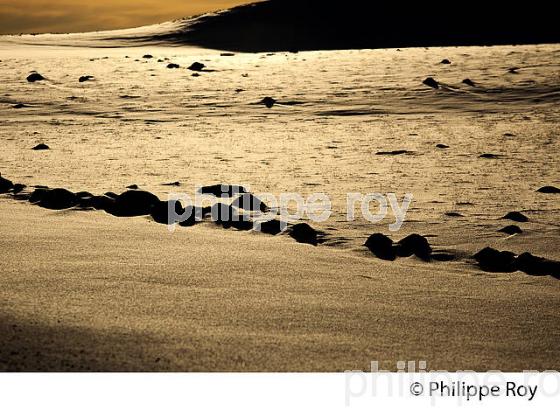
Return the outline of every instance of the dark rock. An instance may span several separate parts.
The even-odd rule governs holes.
[[[13,105],[12,108],[17,109],[19,109],[29,107],[28,105],[21,103],[20,103]]]
[[[93,78],[94,80],[94,76],[90,75],[87,75],[79,77],[79,82],[81,83],[92,80]]]
[[[61,188],[57,188],[53,189],[49,189],[42,193],[40,199],[35,203],[44,208],[56,210],[67,209],[77,205],[78,203],[78,199],[75,194],[65,189]]]
[[[211,220],[217,224],[222,226],[225,228],[229,228],[233,226],[235,222],[249,219],[246,215],[240,214],[237,209],[227,204],[221,203],[215,203],[211,208],[210,214]]]
[[[267,234],[272,235],[276,235],[282,232],[286,227],[286,223],[276,219],[262,222],[257,222],[255,230]]]
[[[440,63],[441,64],[447,65],[451,64],[451,61],[447,59],[443,59]]]
[[[32,83],[38,81],[42,81],[46,79],[40,74],[36,72],[33,72],[26,78],[28,82]]]
[[[129,190],[117,196],[113,208],[106,211],[116,216],[125,217],[129,217],[145,215],[149,215],[154,207],[160,203],[159,197],[149,192],[140,190]]]
[[[43,143],[41,143],[32,148],[34,150],[49,150],[50,148],[49,146]]]
[[[29,202],[33,204],[39,203],[49,190],[49,188],[45,187],[40,187],[36,189],[30,194],[29,198]]]
[[[111,198],[116,199],[119,195],[113,192],[109,191],[109,192],[104,193],[104,196],[110,197]]]
[[[259,103],[265,105],[268,109],[272,108],[277,101],[274,98],[270,97],[264,97]]]
[[[519,212],[515,211],[514,212],[510,212],[508,213],[500,219],[507,219],[512,220],[516,222],[528,222],[529,219],[526,216]]]
[[[190,76],[195,77],[200,77],[200,74],[198,73],[194,73]]]
[[[240,93],[246,91],[243,89],[239,88],[235,90],[236,93]]]
[[[430,87],[435,89],[439,89],[439,83],[431,77],[427,77],[423,82],[423,84]]]
[[[424,260],[429,260],[432,253],[432,249],[427,239],[419,234],[412,234],[398,241],[395,251],[397,255],[401,257],[408,257],[414,255]]]
[[[133,184],[126,187],[126,188],[131,190],[135,190],[139,189],[139,188],[137,184]]]
[[[523,232],[521,228],[515,225],[509,225],[499,230],[498,232],[502,232],[507,234],[510,235],[516,234],[520,234]]]
[[[526,252],[516,257],[516,263],[517,269],[521,271],[530,275],[538,276],[542,276],[549,275],[557,277],[560,275],[560,263],[558,262],[549,260],[541,257],[537,257],[527,252]]]
[[[382,151],[376,152],[376,155],[384,155],[393,156],[407,154],[412,154],[412,151],[404,150],[395,150],[391,151]]]
[[[514,272],[516,269],[515,253],[504,251],[499,251],[490,247],[486,247],[474,255],[474,259],[478,262],[481,269],[490,272]]]
[[[268,208],[267,205],[254,195],[250,193],[245,193],[240,196],[233,201],[232,205],[238,208],[248,211],[257,211],[266,212]]]
[[[201,71],[206,67],[204,64],[197,62],[193,62],[188,68],[189,70],[194,71]]]
[[[164,183],[163,182],[162,186],[181,186],[181,183],[178,181],[174,181],[176,182]]]
[[[147,59],[152,59],[153,57],[153,56],[149,54],[144,54],[142,58]]]
[[[463,215],[457,212],[446,212],[445,215],[449,217],[463,217]]]
[[[301,243],[310,244],[316,246],[317,244],[322,242],[322,237],[324,234],[316,230],[306,223],[300,223],[295,225],[289,226],[287,230],[289,235],[298,242]]]
[[[24,190],[26,187],[26,185],[18,183],[17,183],[15,184],[14,184],[12,189],[12,193],[17,194]]]
[[[237,185],[219,184],[214,185],[206,186],[199,188],[199,193],[204,194],[213,195],[217,197],[231,197],[240,194],[248,193],[243,186]]]
[[[177,64],[173,63],[169,63],[167,66],[168,69],[177,69],[181,67]]]
[[[81,206],[86,207],[91,207],[97,210],[102,210],[108,212],[114,208],[115,204],[115,199],[105,195],[101,195],[99,196],[94,196],[90,199],[84,199],[80,200]]]
[[[556,187],[552,186],[543,186],[536,191],[540,193],[551,194],[556,194],[560,193],[560,189]]]
[[[511,74],[518,74],[519,67],[512,67],[508,69],[508,72]]]
[[[14,185],[11,181],[2,177],[0,173],[0,193],[6,193],[13,189]]]
[[[176,200],[171,200],[169,201],[161,201],[156,204],[151,210],[150,215],[155,222],[162,224],[172,225],[181,221],[185,210],[182,205],[180,201]]]
[[[396,259],[396,254],[395,250],[393,246],[393,242],[390,238],[383,234],[379,233],[374,233],[367,239],[364,245],[377,257],[384,260],[388,260],[392,261]]]
[[[471,80],[467,78],[462,81],[462,83],[472,87],[475,87],[476,86],[474,82]]]
[[[233,53],[228,52],[224,52],[219,55],[223,57],[228,57],[235,56],[235,54]]]
[[[449,148],[449,146],[444,144],[440,144],[442,143],[436,145],[436,147],[440,149],[445,149]]]
[[[192,226],[201,221],[204,215],[203,209],[199,207],[195,207],[188,205],[190,206],[185,207],[179,225],[184,227],[188,227]],[[210,208],[208,208],[208,212],[210,212]]]
[[[479,158],[491,159],[495,159],[499,158],[499,154],[485,153],[480,155],[479,154]]]
[[[454,253],[446,251],[436,251],[438,252],[433,252],[430,259],[436,261],[443,262],[447,262],[455,260],[457,257]]]

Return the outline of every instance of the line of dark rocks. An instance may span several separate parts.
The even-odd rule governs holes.
[[[157,223],[187,227],[209,220],[226,229],[232,228],[242,231],[255,230],[265,234],[274,235],[286,233],[299,243],[317,245],[324,242],[326,234],[313,228],[306,223],[288,224],[278,219],[260,221],[251,219],[251,212],[268,212],[271,210],[260,199],[241,186],[221,184],[202,187],[199,193],[221,197],[233,198],[231,204],[220,202],[204,207],[190,206],[184,207],[179,200],[163,201],[151,192],[139,189],[137,185],[131,185],[122,193],[107,192],[102,195],[95,195],[87,191],[73,192],[63,188],[51,188],[44,186],[35,186],[33,190],[28,190],[24,184],[16,184],[0,175],[0,194],[9,194],[13,199],[25,201],[44,208],[54,210],[74,209],[103,211],[117,217],[126,217],[149,216]],[[170,213],[170,209],[175,210],[174,214]]]

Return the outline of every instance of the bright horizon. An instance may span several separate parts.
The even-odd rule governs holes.
[[[227,8],[242,4],[254,2],[258,0],[167,0],[163,2],[156,0],[97,0],[93,3],[86,4],[72,0],[28,0],[24,2],[20,0],[0,0],[0,34],[85,32],[126,28],[142,26]]]

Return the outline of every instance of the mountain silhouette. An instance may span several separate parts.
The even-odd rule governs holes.
[[[553,7],[532,2],[523,6],[505,2],[474,2],[454,3],[443,6],[433,2],[419,2],[408,4],[392,2],[348,0],[344,1],[322,0],[270,0],[241,6],[220,13],[210,14],[190,20],[185,20],[184,28],[178,32],[159,35],[154,40],[187,44],[223,50],[252,52],[339,49],[385,48],[433,46],[528,44],[560,42],[560,30],[555,18]]]

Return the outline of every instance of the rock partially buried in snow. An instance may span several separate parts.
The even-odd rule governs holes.
[[[556,187],[552,186],[543,186],[537,190],[537,192],[547,194],[558,194],[560,193],[560,189]]]
[[[204,194],[212,195],[218,197],[230,197],[234,196],[238,194],[242,194],[247,193],[246,189],[242,186],[238,185],[220,184],[216,184],[214,185],[204,186],[199,189],[199,193]]]
[[[435,89],[439,89],[439,83],[434,79],[431,77],[427,77],[423,82],[423,84],[430,87]]]
[[[204,64],[197,62],[193,62],[188,68],[188,70],[195,71],[197,71],[198,72],[203,70],[206,66]]]
[[[462,83],[472,87],[475,87],[476,86],[474,82],[471,80],[467,78],[462,81]]]
[[[90,75],[84,75],[86,76],[81,76],[78,81],[81,83],[95,79],[94,78],[94,76]]]
[[[474,255],[474,259],[479,263],[479,266],[482,270],[490,272],[513,272],[516,270],[515,257],[515,253],[504,251],[499,251],[490,247],[486,247]]]
[[[447,59],[443,59],[440,63],[441,64],[447,65],[451,64],[451,61]]]
[[[284,230],[286,226],[285,222],[275,219],[267,221],[261,222],[257,222],[256,225],[255,230],[265,234],[276,235],[280,233]]]
[[[436,148],[442,149],[446,149],[450,147],[448,145],[439,143],[439,144],[436,145]]]
[[[501,219],[507,219],[512,220],[516,222],[528,222],[528,217],[527,217],[521,213],[516,211],[512,211],[514,212],[510,212],[503,216]]]
[[[259,103],[264,105],[269,109],[273,107],[277,101],[274,98],[270,97],[266,96],[268,97],[264,97]]]
[[[28,82],[32,83],[38,81],[42,81],[46,79],[40,74],[36,72],[33,72],[26,78]]]
[[[146,54],[141,58],[148,59],[152,59],[153,57],[154,56],[150,54]]]
[[[14,185],[11,181],[1,176],[1,173],[0,176],[0,193],[7,193],[11,191],[13,189]]]
[[[107,209],[108,212],[116,216],[125,217],[131,217],[136,216],[149,215],[154,207],[160,203],[159,197],[149,192],[140,190],[129,190],[117,196],[113,206],[111,209]]]
[[[384,260],[388,260],[392,261],[396,259],[396,253],[394,248],[392,239],[383,234],[379,233],[374,233],[367,239],[364,245],[377,257]]]
[[[520,234],[523,232],[521,228],[516,225],[509,225],[505,227],[500,229],[498,232],[507,233],[505,234],[511,235],[516,234]]]
[[[415,255],[423,260],[429,260],[432,253],[432,249],[427,239],[419,234],[412,234],[398,241],[396,248],[396,254],[401,257],[407,257]]]
[[[323,233],[316,230],[306,223],[301,223],[290,226],[287,230],[288,235],[300,243],[310,244],[315,246],[322,242]]]
[[[167,66],[168,69],[177,69],[181,67],[177,64],[173,63],[169,63]]]
[[[53,189],[49,189],[41,191],[40,197],[36,204],[44,208],[55,210],[67,209],[76,206],[78,203],[78,199],[75,194],[65,189],[61,188],[57,188]]]
[[[34,150],[49,150],[50,148],[49,146],[43,143],[41,143],[32,148]]]
[[[248,211],[257,211],[266,212],[268,209],[267,205],[263,202],[257,197],[250,193],[245,193],[240,196],[233,201],[232,205],[238,208]]]

